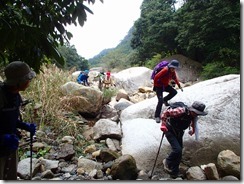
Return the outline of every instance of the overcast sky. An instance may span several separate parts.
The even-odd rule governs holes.
[[[143,0],[104,0],[104,3],[102,3],[98,0],[96,0],[95,4],[88,5],[84,3],[86,5],[93,11],[94,14],[87,13],[87,20],[83,27],[71,25],[66,28],[73,34],[73,38],[70,40],[70,44],[74,45],[79,55],[87,59],[89,59],[98,54],[103,50],[107,48],[113,48],[117,46],[120,42],[127,34],[129,30],[133,25],[136,20],[140,17],[140,7]]]

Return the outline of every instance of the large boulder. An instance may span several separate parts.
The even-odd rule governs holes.
[[[62,97],[61,102],[60,100],[62,106],[68,110],[78,112],[85,117],[95,117],[99,114],[103,104],[102,105],[103,99],[103,95],[101,91],[92,87],[86,86],[81,85],[75,82],[69,82],[61,86],[61,91],[64,96]]]
[[[130,94],[135,92],[139,90],[137,89],[142,86],[152,86],[151,80],[150,79],[152,71],[151,69],[144,67],[133,67],[121,71],[115,74],[114,75],[115,83],[117,88],[119,88],[123,89],[129,93]]]
[[[135,159],[130,155],[122,155],[122,156],[116,159],[113,164],[111,170],[111,174],[113,179],[115,180],[119,179],[120,180],[135,180],[137,178],[138,172]]]
[[[179,78],[182,83],[193,82],[193,83],[200,80],[200,74],[202,70],[202,64],[198,62],[184,56],[180,54],[177,54],[164,58],[164,60],[170,61],[174,59],[178,60],[180,64],[180,65],[179,69],[176,70]]]
[[[201,82],[183,89],[183,92],[178,91],[178,94],[169,102],[182,101],[189,105],[190,105],[195,101],[201,101],[206,104],[206,111],[208,111],[208,115],[200,117],[198,122],[199,132],[199,139],[197,141],[186,132],[184,136],[184,147],[183,160],[191,166],[199,165],[211,162],[216,164],[216,159],[218,155],[222,150],[229,149],[233,151],[236,155],[240,155],[240,75],[228,75]],[[128,107],[121,112],[120,120],[121,120],[123,134],[122,143],[122,153],[132,155],[135,159],[139,169],[148,170],[152,169],[153,164],[158,150],[160,141],[162,137],[162,133],[160,129],[160,124],[157,124],[153,119],[157,101],[157,96],[152,98],[135,104]],[[160,152],[157,169],[162,167],[162,161],[170,151],[170,145],[164,137]],[[166,109],[164,105],[162,110]]]

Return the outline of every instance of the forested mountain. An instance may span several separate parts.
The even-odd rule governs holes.
[[[102,51],[97,55],[91,59],[89,59],[89,62],[91,66],[101,66],[105,68],[106,69],[114,69],[112,68],[122,69],[127,67],[130,66],[129,56],[133,53],[133,50],[130,45],[132,37],[132,32],[134,31],[134,27],[132,27],[127,34],[119,44],[115,48],[107,49],[106,49]]]
[[[141,6],[141,15],[122,42],[115,48],[109,50],[109,52],[101,57],[99,55],[89,60],[90,65],[95,64],[112,69],[115,68],[121,68],[129,66],[152,66],[164,58],[176,54],[180,54],[197,61],[201,63],[204,67],[203,73],[205,77],[210,78],[230,73],[240,73],[240,2],[227,0],[214,0],[210,1],[200,0],[186,0],[182,7],[175,9],[176,0],[144,0]]]
[[[76,50],[74,45],[70,46],[70,45],[66,43],[65,45],[61,46],[58,47],[58,51],[60,52],[63,57],[65,61],[65,66],[64,64],[63,68],[68,69],[76,68],[76,70],[85,70],[89,68],[88,60],[85,59],[85,58],[78,55],[77,50]]]

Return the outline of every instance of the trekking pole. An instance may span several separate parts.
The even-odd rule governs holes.
[[[32,151],[33,145],[33,135],[34,134],[30,133],[30,180],[32,180],[32,155],[33,149]]]
[[[152,171],[150,176],[149,177],[151,180],[153,173],[157,160],[160,150],[164,136],[164,131],[162,135],[162,136],[159,147],[156,157]]]

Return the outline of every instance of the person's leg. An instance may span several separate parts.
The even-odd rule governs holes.
[[[179,173],[179,166],[181,161],[182,155],[182,147],[179,142],[177,137],[175,135],[170,129],[165,135],[167,139],[171,146],[172,150],[171,152],[166,159],[166,160],[168,167],[168,168],[173,172],[169,174],[176,175]]]
[[[15,152],[11,154],[8,158],[8,161],[7,161],[5,173],[6,173],[6,177],[4,177],[4,180],[17,180],[17,173],[18,157],[18,153],[16,150]]]
[[[169,86],[165,87],[165,91],[168,92],[168,95],[163,98],[163,101],[166,102],[167,102],[174,97],[177,93],[177,92],[172,86],[168,85]]]
[[[0,157],[0,180],[3,180],[4,178],[4,176],[5,172],[4,174],[6,162],[8,158],[6,157]]]
[[[17,151],[16,151],[10,155],[5,157],[1,157],[0,160],[0,180],[17,180],[17,172],[18,158]]]
[[[156,94],[158,99],[158,103],[157,104],[155,114],[155,118],[160,117],[161,109],[162,111],[163,99],[163,87],[159,88],[160,87],[155,87]]]

